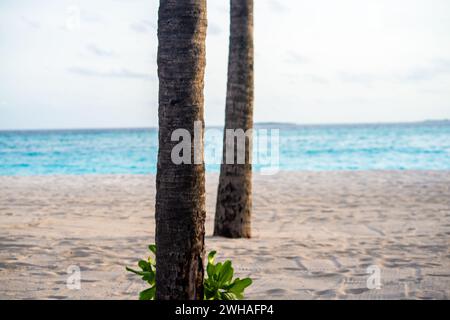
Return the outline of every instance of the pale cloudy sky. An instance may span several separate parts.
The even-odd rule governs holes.
[[[309,123],[387,122],[450,118],[450,0],[255,0],[255,120]],[[0,5],[0,129],[47,128],[148,127],[157,125],[157,90],[156,58],[157,42],[156,32],[158,0],[71,0],[1,0]],[[207,65],[205,95],[205,117],[207,125],[223,125],[228,47],[229,6],[226,0],[208,0]]]

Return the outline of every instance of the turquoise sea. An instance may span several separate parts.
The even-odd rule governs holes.
[[[258,127],[279,128],[279,170],[312,170],[316,171],[335,170],[450,170],[450,122],[424,122],[413,124],[326,125],[298,125],[268,124]],[[102,174],[147,174],[156,172],[157,146],[157,129],[115,129],[107,130],[92,130],[19,131],[0,131],[0,175]],[[210,156],[215,148],[221,151],[221,137],[213,146],[212,139],[206,139],[206,151],[207,171],[218,171],[219,165],[211,162]],[[256,164],[254,170],[259,171],[260,165]]]

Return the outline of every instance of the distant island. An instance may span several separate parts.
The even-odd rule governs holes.
[[[441,120],[427,120],[423,121],[423,123],[428,124],[446,125],[449,125],[450,123],[450,119],[443,119]]]
[[[356,123],[315,123],[308,124],[302,123],[280,122],[256,122],[254,125],[255,128],[265,128],[269,129],[284,128],[310,127],[336,126],[350,126],[354,127],[367,126],[400,126],[417,125],[450,125],[450,119],[442,119],[438,120],[429,120],[406,122],[378,122]]]

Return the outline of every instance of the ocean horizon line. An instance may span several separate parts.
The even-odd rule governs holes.
[[[277,129],[275,127],[289,127],[293,128],[306,127],[353,127],[370,126],[388,126],[411,125],[450,125],[450,119],[429,119],[425,120],[416,121],[380,122],[347,122],[325,123],[306,123],[284,122],[276,122],[278,121],[270,122],[255,122],[253,127],[260,127]],[[11,132],[51,132],[78,131],[82,132],[91,131],[134,131],[157,130],[158,126],[151,126],[145,127],[138,126],[134,127],[93,127],[55,128],[36,128],[0,129],[0,133]],[[207,125],[206,128],[216,128],[223,129],[224,125]]]

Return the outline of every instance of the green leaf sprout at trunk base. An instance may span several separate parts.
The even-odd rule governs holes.
[[[223,263],[219,262],[215,264],[214,259],[216,251],[211,251],[208,255],[208,262],[206,270],[208,277],[203,281],[204,289],[204,300],[238,300],[244,298],[244,290],[252,284],[252,280],[248,278],[241,279],[237,278],[233,279],[234,271],[231,260],[227,260]],[[140,300],[154,300],[156,293],[156,285],[155,281],[156,277],[156,260],[150,256],[147,260],[139,260],[138,265],[141,271],[138,271],[126,266],[126,270],[140,276],[145,281],[151,286],[151,287],[140,292],[139,297]],[[156,246],[152,244],[153,245],[149,245],[149,249],[156,257]]]
[[[139,260],[138,265],[142,271],[139,271],[126,267],[127,271],[134,273],[142,277],[142,280],[146,281],[151,287],[140,292],[139,297],[140,300],[154,300],[156,292],[156,259],[152,259],[151,256],[146,260]],[[149,245],[149,250],[156,256],[156,245]]]

